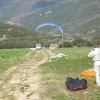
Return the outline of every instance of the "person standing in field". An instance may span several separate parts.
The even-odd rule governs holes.
[[[89,51],[88,57],[91,57],[93,59],[94,63],[94,69],[96,77],[96,83],[95,87],[100,87],[100,47],[99,49],[98,45],[94,45],[93,50],[92,48],[90,53]]]

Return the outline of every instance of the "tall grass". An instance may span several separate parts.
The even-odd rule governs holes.
[[[41,65],[40,68],[41,68],[44,75],[44,76],[43,80],[47,81],[44,85],[43,83],[43,87],[45,87],[45,91],[47,92],[41,94],[41,97],[43,97],[45,96],[51,100],[99,100],[100,98],[99,96],[100,88],[95,88],[95,77],[84,77],[80,76],[81,72],[88,69],[93,68],[93,64],[92,59],[88,58],[88,56],[87,56],[90,51],[91,48],[85,48],[87,47],[82,48],[58,48],[50,51],[53,53],[57,55],[57,54],[62,53],[67,56],[63,57],[62,57],[58,59],[56,58],[52,58],[51,61],[49,61]],[[79,77],[79,79],[81,79],[85,78],[87,81],[87,89],[82,90],[80,91],[76,91],[72,92],[68,90],[67,89],[65,85],[65,81],[68,76],[75,78],[75,77]]]

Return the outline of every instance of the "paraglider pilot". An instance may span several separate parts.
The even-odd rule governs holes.
[[[96,76],[96,83],[95,87],[100,87],[100,47],[99,49],[98,45],[94,45],[93,50],[92,48],[88,55],[88,57],[91,57],[93,59],[94,63],[94,69]]]

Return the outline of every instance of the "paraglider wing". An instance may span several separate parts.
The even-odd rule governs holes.
[[[84,71],[79,75],[83,76],[86,76],[95,77],[95,74],[94,69],[89,69]]]
[[[46,23],[43,23],[36,27],[35,31],[36,31],[41,27],[49,25],[54,27],[60,30],[62,34],[64,33],[63,29],[57,24],[49,22],[44,22]]]

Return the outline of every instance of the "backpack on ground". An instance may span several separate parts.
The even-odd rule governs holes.
[[[87,80],[85,79],[80,79],[82,80],[71,78],[73,77],[67,77],[65,82],[67,89],[71,91],[75,91],[85,89],[87,88]]]

